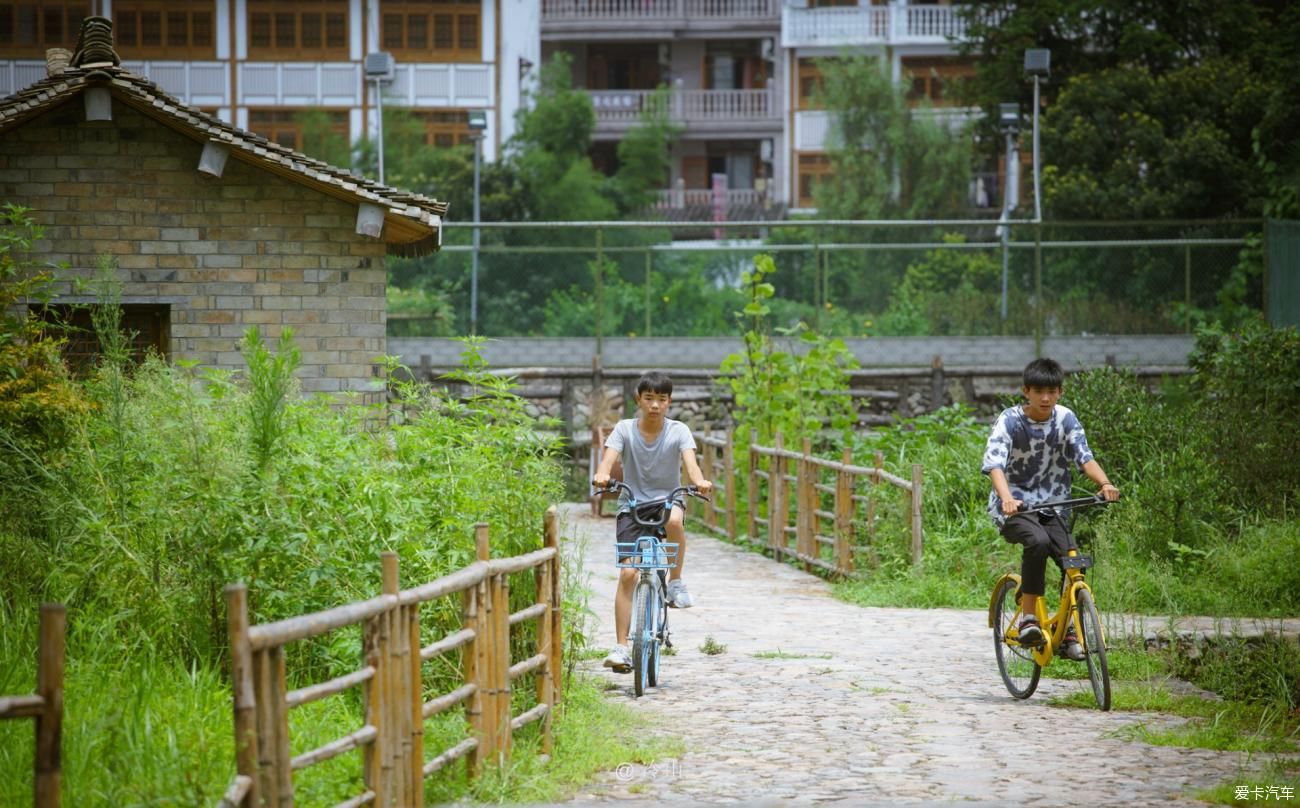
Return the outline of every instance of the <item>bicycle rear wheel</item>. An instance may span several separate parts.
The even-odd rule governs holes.
[[[1090,590],[1080,587],[1076,595],[1076,606],[1079,618],[1080,640],[1086,655],[1086,662],[1093,692],[1099,708],[1103,711],[1108,711],[1111,706],[1111,688],[1104,637],[1102,632],[1100,619]]]
[[[994,597],[993,639],[999,672],[1008,691],[1017,699],[1026,699],[1035,692],[1042,670],[1032,656],[1032,649],[1020,645],[1017,639],[1007,637],[1009,629],[1014,638],[1016,632],[1014,623],[1017,614],[1016,593],[1018,586],[1014,580],[1005,580]]]
[[[634,591],[631,633],[632,639],[632,669],[635,695],[639,697],[653,684],[650,679],[652,665],[657,664],[655,612],[657,596],[653,585],[647,581],[640,581]]]

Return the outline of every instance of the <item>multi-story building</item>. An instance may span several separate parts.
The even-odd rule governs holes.
[[[82,17],[96,14],[114,20],[115,44],[124,67],[153,81],[167,92],[230,123],[296,149],[302,148],[301,110],[325,111],[334,130],[352,141],[377,135],[377,83],[366,78],[366,56],[380,52],[392,53],[396,64],[391,80],[383,84],[383,102],[408,106],[424,122],[427,144],[438,148],[468,140],[467,111],[486,110],[489,124],[483,146],[485,159],[493,159],[510,135],[528,76],[540,60],[538,0],[41,0],[37,2],[0,2],[0,96],[7,96],[45,76],[45,52],[52,47],[73,48]]]
[[[712,218],[725,205],[727,219],[756,219],[812,205],[811,186],[830,169],[825,150],[830,114],[817,108],[812,95],[820,78],[815,60],[851,52],[878,56],[888,65],[895,80],[909,82],[914,100],[927,99],[937,115],[956,122],[972,112],[954,107],[944,91],[945,82],[973,71],[973,61],[956,53],[965,25],[950,4],[837,0],[711,0],[542,0],[542,52],[545,59],[562,50],[572,56],[575,84],[589,89],[598,115],[593,156],[599,166],[612,169],[618,139],[636,120],[661,83],[672,90],[668,116],[683,129],[672,151],[672,174],[660,195],[659,208],[673,218]],[[971,202],[993,205],[992,182],[982,181]]]

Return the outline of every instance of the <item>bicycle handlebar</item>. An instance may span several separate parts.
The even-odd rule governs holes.
[[[619,491],[627,492],[629,499],[629,511],[636,523],[649,527],[656,527],[661,525],[663,520],[659,521],[643,521],[637,513],[640,509],[657,505],[669,505],[682,493],[708,502],[712,500],[706,495],[701,493],[695,485],[679,486],[673,489],[668,495],[643,501],[636,500],[630,487],[624,482],[617,480],[611,480],[602,488],[594,486],[596,493]]]
[[[1096,505],[1106,505],[1111,503],[1103,496],[1099,494],[1090,496],[1042,503],[1028,508],[1022,503],[1021,507],[1017,510],[1017,514],[1035,513],[1058,508],[1075,508],[1088,507]]]

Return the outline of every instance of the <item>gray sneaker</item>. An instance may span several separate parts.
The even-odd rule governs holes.
[[[623,645],[615,645],[603,661],[604,667],[610,668],[617,673],[630,673],[632,666],[632,661],[627,647]]]
[[[685,609],[693,607],[693,600],[686,588],[684,582],[679,579],[669,581],[666,592],[666,597],[669,606],[673,608]]]

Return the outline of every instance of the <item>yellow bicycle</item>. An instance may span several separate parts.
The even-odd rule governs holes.
[[[1091,556],[1081,555],[1072,540],[1066,556],[1060,559],[1065,577],[1058,610],[1049,616],[1042,596],[1036,600],[1036,616],[1040,625],[1047,628],[1043,642],[1036,646],[1022,645],[1019,639],[1019,626],[1023,613],[1020,607],[1021,576],[1017,573],[1006,573],[995,583],[990,601],[988,620],[993,632],[995,650],[1000,675],[1009,692],[1017,699],[1028,699],[1037,688],[1042,669],[1051,662],[1062,645],[1068,629],[1073,626],[1083,649],[1092,690],[1100,709],[1107,712],[1111,705],[1111,691],[1104,634],[1092,592],[1082,574],[1092,563]],[[1103,497],[1095,496],[1044,503],[1020,512],[1034,513],[1057,508],[1072,509],[1108,503]]]

